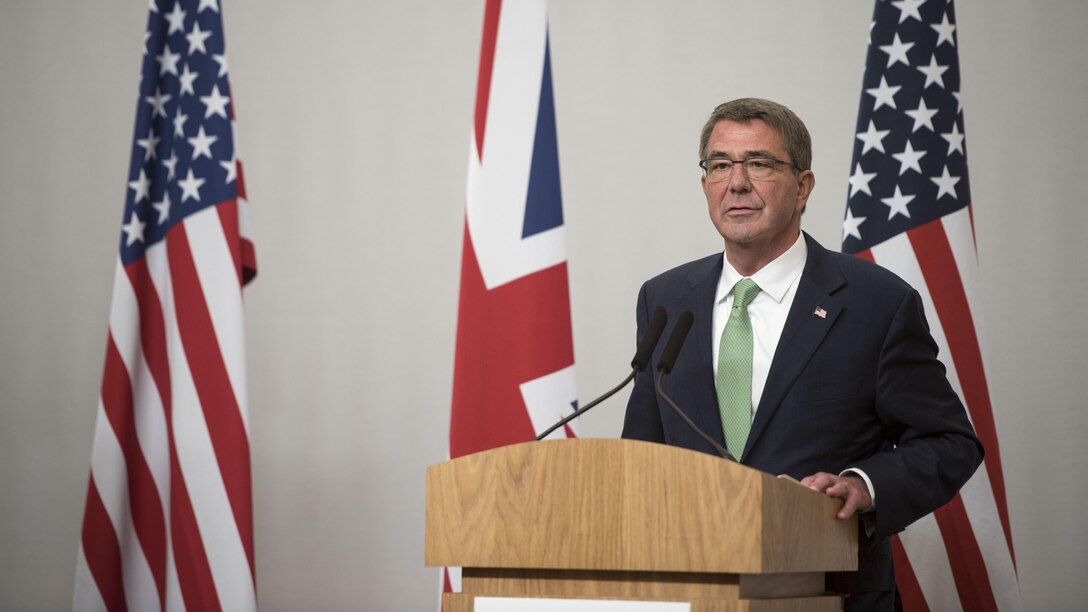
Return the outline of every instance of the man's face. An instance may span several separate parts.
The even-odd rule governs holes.
[[[797,238],[803,209],[814,184],[814,175],[809,169],[796,175],[788,165],[779,165],[768,180],[752,181],[742,164],[735,164],[728,179],[715,183],[702,178],[702,185],[712,221],[725,240],[727,252],[732,248],[754,254],[768,262],[789,248]],[[715,125],[708,143],[707,157],[724,157],[737,161],[753,157],[768,157],[791,162],[780,134],[761,120],[745,123],[723,120]]]

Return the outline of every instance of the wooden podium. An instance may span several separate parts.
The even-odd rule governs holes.
[[[472,611],[475,596],[679,601],[691,603],[692,612],[840,610],[840,598],[824,594],[824,572],[857,568],[857,520],[839,521],[835,517],[841,502],[786,480],[702,453],[654,443],[609,439],[576,439],[524,443],[481,452],[427,468],[425,565],[463,567],[462,593],[443,595],[443,612]]]

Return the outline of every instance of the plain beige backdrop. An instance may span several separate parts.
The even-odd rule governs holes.
[[[259,601],[263,610],[433,610],[439,573],[423,566],[423,469],[446,456],[468,149],[484,0],[341,1],[223,0],[237,129],[254,216],[260,275],[246,292]],[[634,300],[640,281],[671,266],[721,248],[698,187],[697,138],[703,119],[718,102],[740,96],[766,96],[791,106],[814,134],[817,185],[803,227],[830,248],[839,244],[872,1],[746,1],[552,0],[548,7],[579,392],[586,401],[622,379],[634,345]],[[0,4],[0,610],[62,610],[70,601],[132,133],[146,1],[4,0]],[[1088,213],[1084,144],[1088,139],[1088,4],[1078,1],[961,0],[957,7],[963,96],[984,310],[977,314],[1004,464],[1025,610],[1075,610],[1088,600],[1088,529],[1085,525],[1088,370],[1088,265],[1083,244]],[[624,393],[583,418],[586,436],[617,437],[625,403]]]

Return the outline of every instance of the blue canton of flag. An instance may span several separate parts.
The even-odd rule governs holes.
[[[843,236],[843,252],[857,253],[914,228],[970,205],[962,107],[960,103],[960,80],[953,6],[943,1],[907,0],[878,3],[872,27],[861,96]]]
[[[237,167],[231,123],[233,116],[222,25],[216,0],[183,0],[178,3],[152,1],[145,41],[135,131],[120,248],[122,262],[126,264],[142,256],[147,247],[163,239],[171,227],[195,212],[238,197]]]

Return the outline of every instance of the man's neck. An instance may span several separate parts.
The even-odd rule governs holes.
[[[733,268],[744,277],[750,277],[758,272],[764,267],[779,257],[793,246],[796,239],[774,249],[768,250],[767,245],[758,244],[738,245],[727,245],[725,249],[725,257]]]

